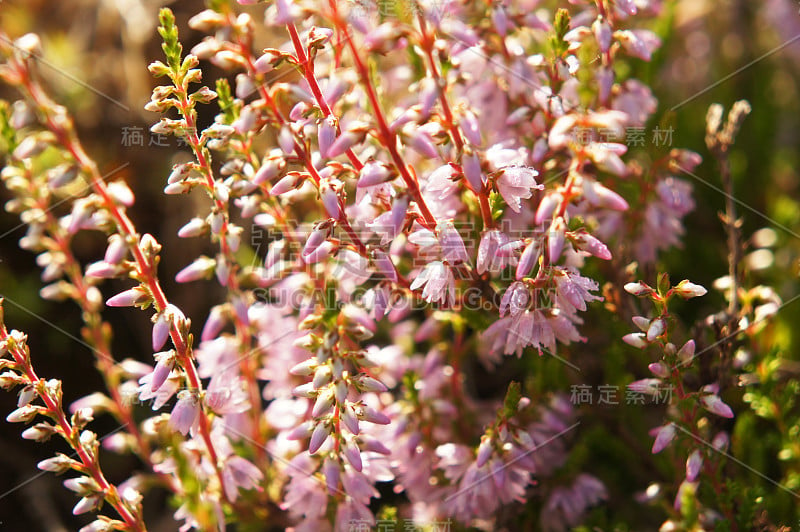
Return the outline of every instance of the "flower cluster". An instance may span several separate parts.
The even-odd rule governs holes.
[[[28,422],[40,414],[53,420],[27,428],[22,437],[40,440],[57,433],[78,453],[78,460],[61,454],[40,464],[41,469],[82,474],[65,484],[81,497],[75,514],[109,504],[119,516],[101,517],[83,530],[144,530],[139,490],[156,483],[174,497],[180,529],[223,530],[229,522],[255,527],[266,521],[294,530],[351,530],[355,526],[373,527],[387,511],[421,524],[450,518],[461,526],[513,527],[503,509],[538,501],[540,528],[559,531],[582,524],[589,510],[610,497],[604,484],[568,453],[580,416],[562,396],[528,392],[529,379],[496,384],[493,370],[505,364],[535,364],[586,341],[585,316],[627,281],[630,262],[653,265],[661,251],[680,245],[684,218],[695,206],[690,185],[676,176],[699,165],[699,154],[672,148],[644,157],[621,142],[626,130],[646,125],[658,107],[651,90],[620,67],[650,60],[661,42],[644,22],[661,13],[661,1],[572,1],[566,9],[531,8],[538,2],[409,2],[415,9],[387,9],[388,2],[314,2],[278,0],[261,11],[242,0],[239,6],[216,0],[188,22],[204,38],[185,54],[171,10],[159,14],[164,59],[150,63],[149,72],[160,81],[145,108],[161,115],[150,131],[179,138],[186,148],[163,181],[169,201],[202,204],[176,233],[179,238],[208,238],[212,252],[188,259],[174,279],[178,284],[213,283],[225,294],[204,316],[188,316],[168,297],[157,268],[164,249],[155,236],[138,232],[127,211],[135,206],[134,192],[121,180],[107,182],[80,142],[66,110],[48,98],[35,73],[40,44],[34,35],[0,40],[3,80],[19,89],[26,99],[0,106],[0,130],[6,154],[2,177],[13,197],[7,205],[29,228],[19,245],[38,254],[46,299],[76,302],[107,389],[77,401],[71,421],[62,410],[60,383],[36,378],[22,333],[1,331],[4,388],[21,387],[19,406],[8,420]],[[682,431],[698,439],[697,408],[731,418],[717,381],[687,392],[682,374],[696,355],[692,340],[679,349],[670,342],[669,298],[703,296],[705,289],[686,280],[673,287],[662,277],[657,288],[630,282],[623,289],[656,304],[657,316],[632,318],[639,331],[622,339],[640,350],[657,346],[663,357],[649,366],[653,376],[630,386],[648,394],[668,384],[678,388],[679,416],[656,429],[653,453],[663,451]],[[145,470],[119,488],[107,482],[98,464],[98,439],[83,427],[99,412],[108,412],[127,428],[106,447],[138,455]],[[114,358],[107,307],[137,307],[151,320],[153,350],[138,360]],[[701,468],[719,474],[710,452],[694,444],[677,501],[696,491]],[[80,232],[100,232],[108,242],[103,258],[85,265],[73,254],[74,239]],[[474,392],[482,374],[496,385],[493,396]],[[110,278],[126,285],[122,292],[102,295]],[[226,75],[207,80],[209,63]],[[215,117],[207,126],[199,116],[211,108]]]

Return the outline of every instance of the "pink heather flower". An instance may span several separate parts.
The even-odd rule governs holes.
[[[176,364],[176,354],[174,350],[162,352],[156,353],[155,352],[154,357],[157,363],[149,383],[151,392],[157,392],[166,381],[170,373]]]
[[[312,432],[308,450],[309,453],[313,455],[319,450],[329,437],[331,432],[331,427],[327,424],[323,422],[318,422]]]
[[[521,206],[520,199],[531,199],[533,189],[543,190],[544,186],[536,183],[534,178],[538,175],[537,171],[531,168],[519,166],[507,166],[501,170],[502,174],[495,179],[495,184],[499,192],[510,208],[517,213],[521,213]]]
[[[365,504],[351,498],[347,498],[338,506],[335,521],[335,530],[349,530],[355,526],[365,526],[371,529],[376,522],[373,514]]]
[[[330,185],[327,184],[322,186],[320,194],[323,205],[328,215],[332,218],[337,220],[341,217],[342,213],[341,207],[337,193]]]
[[[225,491],[227,498],[231,501],[235,501],[238,497],[238,493],[239,489],[247,490],[257,488],[260,481],[264,478],[262,472],[253,464],[244,458],[234,455],[226,459],[223,469],[223,477],[225,484]]]
[[[606,20],[601,16],[600,16],[592,23],[592,31],[598,44],[599,48],[602,53],[608,52],[610,48],[612,39],[612,31],[610,26]]]
[[[511,316],[502,318],[491,325],[483,334],[483,339],[489,343],[490,352],[501,352],[507,355],[514,353],[519,357],[527,346],[534,346],[541,352],[543,348],[551,351],[555,351],[556,331],[556,326],[562,327],[566,324],[556,322],[556,319],[549,319],[539,310],[526,310],[515,317]],[[565,340],[572,333],[564,333]]]
[[[597,182],[587,178],[582,179],[582,185],[584,196],[591,205],[618,211],[624,211],[628,209],[629,205],[620,195]]]
[[[386,164],[375,161],[370,161],[361,169],[357,183],[357,188],[369,187],[379,185],[392,180],[396,177],[396,173],[392,172]]]
[[[391,259],[387,254],[379,250],[375,250],[373,256],[373,261],[378,272],[382,278],[393,282],[397,282],[397,272]]]
[[[551,264],[558,262],[562,252],[565,241],[565,236],[566,226],[563,217],[559,217],[554,219],[548,232],[548,257]]]
[[[244,388],[241,377],[235,374],[231,368],[227,368],[219,372],[213,374],[206,390],[204,401],[207,407],[215,413],[220,415],[233,414],[239,414],[250,409],[250,403],[247,393]]]
[[[462,519],[466,517],[488,517],[502,504],[524,500],[525,490],[531,479],[531,473],[536,471],[537,466],[533,456],[540,451],[539,446],[545,447],[544,442],[551,438],[553,434],[565,429],[565,425],[559,421],[558,428],[554,431],[544,423],[540,422],[537,427],[529,432],[522,430],[511,433],[504,431],[495,436],[500,439],[497,446],[492,445],[492,438],[483,437],[474,462],[472,462],[472,452],[461,445],[447,444],[439,446],[436,451],[440,459],[438,466],[457,489],[444,499],[445,511]],[[553,447],[544,453],[558,451],[559,445],[557,442]],[[558,459],[551,457],[556,464]]]
[[[153,380],[156,376],[155,371],[143,376],[139,379],[138,400],[143,403],[153,399],[152,406],[152,410],[157,410],[164,406],[175,393],[177,393],[180,386],[180,381],[176,378],[169,378],[169,373],[166,381],[156,388],[152,387]]]
[[[329,457],[324,460],[321,470],[325,479],[329,494],[333,496],[339,491],[340,473],[340,465]]]
[[[587,474],[580,474],[575,480],[571,487],[559,487],[553,490],[546,504],[540,518],[541,529],[547,532],[561,532],[572,528],[580,524],[589,508],[608,498],[608,493],[604,485],[596,478]]]
[[[422,128],[416,128],[409,137],[409,146],[423,156],[429,159],[435,159],[439,157],[439,154],[434,141],[430,133]]]
[[[392,205],[391,210],[380,215],[372,222],[367,223],[367,227],[375,233],[381,236],[381,245],[386,245],[398,235],[404,226],[409,204],[408,198],[404,196],[396,199]]]
[[[286,473],[291,478],[286,486],[286,491],[280,507],[297,518],[301,517],[305,519],[316,520],[323,518],[327,505],[327,496],[326,486],[313,476],[317,466],[316,462],[308,453],[304,452],[292,458],[286,469]]]
[[[680,220],[694,208],[694,202],[691,196],[691,186],[684,181],[670,177],[658,182],[656,186],[657,195],[655,199],[648,204],[645,210],[644,223],[639,236],[634,244],[634,248],[637,258],[642,262],[651,263],[655,260],[657,250],[664,249],[680,245],[680,238],[684,233],[684,229]],[[659,239],[653,239],[652,234],[659,234]]]
[[[533,266],[537,264],[541,255],[541,243],[537,240],[531,240],[524,249],[519,259],[514,277],[518,280],[521,280],[529,275]]]
[[[672,291],[685,299],[706,295],[707,291],[703,286],[695,284],[687,280],[682,280]]]
[[[715,385],[705,385],[701,391],[706,393],[706,395],[701,396],[700,401],[703,407],[709,411],[719,416],[729,418],[733,418],[734,414],[731,408],[718,397],[718,387]]]
[[[620,157],[623,154],[627,151],[627,146],[618,143],[604,142],[593,142],[584,148],[584,152],[591,158],[600,170],[620,176],[625,176],[628,172],[627,167]]]
[[[294,172],[288,174],[279,180],[270,190],[270,195],[275,196],[284,194],[299,187],[303,183],[303,178],[301,174]]]
[[[656,454],[662,451],[674,438],[676,434],[675,424],[670,422],[659,429],[658,430],[652,449],[652,453]]]
[[[343,453],[348,462],[356,471],[361,472],[363,469],[363,464],[360,450],[356,442],[351,438],[349,438],[344,440]]]
[[[438,168],[431,173],[428,178],[425,187],[425,191],[431,194],[431,197],[438,200],[442,200],[452,195],[458,188],[453,179],[456,174],[456,169],[449,163]]]
[[[106,304],[111,307],[122,307],[133,306],[142,303],[147,300],[150,296],[145,290],[139,287],[134,287],[134,288],[127,290],[116,295],[107,300]]]
[[[524,283],[518,281],[511,284],[504,294],[500,304],[499,311],[501,318],[508,312],[513,317],[517,316],[531,305],[532,300],[530,292],[528,288]]]
[[[689,340],[681,347],[677,354],[678,359],[680,360],[682,364],[689,364],[695,355],[695,344],[694,340]]]
[[[335,250],[335,246],[330,240],[326,240],[304,258],[305,262],[309,264],[314,264],[322,261],[332,254]]]
[[[209,315],[204,325],[201,335],[201,341],[210,340],[218,336],[227,321],[223,311],[223,307],[218,305],[211,308]]]
[[[434,261],[426,265],[422,272],[417,275],[410,287],[411,290],[416,290],[424,286],[422,297],[430,303],[438,302],[444,305],[454,306],[455,302],[455,279],[450,268],[440,261]]]
[[[102,279],[113,278],[120,274],[121,270],[118,266],[110,264],[104,261],[99,261],[91,264],[87,267],[85,275],[88,277],[93,277]]]
[[[172,321],[172,317],[166,312],[160,312],[155,317],[152,333],[152,345],[154,350],[159,350],[164,346],[169,336]]]
[[[318,139],[320,155],[324,158],[327,158],[331,146],[336,138],[336,127],[334,121],[330,118],[326,118],[321,120],[318,127]]]
[[[603,297],[593,295],[589,292],[598,290],[599,286],[594,280],[580,276],[575,268],[571,268],[565,269],[556,267],[554,278],[556,282],[557,293],[557,297],[559,308],[570,310],[574,309],[586,311],[586,302],[597,301],[602,301]]]
[[[570,238],[574,245],[579,249],[587,252],[599,258],[606,260],[610,260],[612,256],[607,246],[597,238],[587,233],[582,231],[583,232],[573,233]]]
[[[329,227],[327,224],[316,229],[310,234],[302,251],[302,256],[306,257],[313,252],[324,242],[325,242],[329,235]]]
[[[105,263],[113,265],[119,264],[126,256],[128,252],[128,248],[123,238],[119,235],[112,235],[109,239],[109,244],[106,250],[104,258]]]
[[[450,220],[446,222],[439,222],[436,227],[436,232],[442,252],[442,256],[447,260],[449,264],[458,264],[464,262],[469,262],[469,258],[466,251],[462,238]]]
[[[172,411],[169,421],[170,426],[185,436],[193,428],[197,422],[201,413],[200,404],[199,400],[196,394],[189,390],[182,390],[178,395],[178,401]]]
[[[650,324],[646,333],[646,338],[648,342],[653,342],[666,331],[666,325],[667,327],[666,319],[660,317],[653,320]]]
[[[703,463],[703,459],[700,450],[696,450],[691,453],[687,459],[686,466],[686,480],[690,482],[694,482],[698,476]]]
[[[659,378],[666,378],[670,375],[670,371],[666,364],[660,362],[656,362],[648,365],[649,370],[655,375]]]
[[[478,251],[477,262],[477,271],[480,275],[486,272],[494,273],[498,273],[510,265],[515,265],[517,261],[515,254],[516,248],[521,247],[521,242],[517,241],[511,242],[506,234],[497,229],[493,229],[484,232],[481,237]]]
[[[637,80],[630,79],[624,82],[616,94],[612,103],[612,107],[627,114],[629,118],[628,125],[632,127],[640,127],[645,125],[650,117],[657,109],[657,101],[654,97],[650,88]]]
[[[636,29],[638,30],[617,30],[614,34],[617,39],[628,53],[646,61],[650,61],[653,53],[661,44],[661,40],[652,32],[648,30]]]
[[[476,192],[480,192],[486,182],[486,177],[481,168],[480,160],[475,153],[463,155],[462,160],[463,173],[466,180],[472,190]]]
[[[660,387],[662,383],[661,379],[653,378],[645,378],[647,379],[642,379],[632,382],[628,385],[628,389],[637,393],[641,393],[649,395],[658,395]]]
[[[196,259],[190,264],[177,273],[175,277],[175,280],[180,283],[185,283],[208,278],[214,270],[217,264],[216,260],[205,256],[201,256]]]

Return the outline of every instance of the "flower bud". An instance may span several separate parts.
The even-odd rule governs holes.
[[[344,405],[340,411],[340,418],[347,429],[354,435],[358,435],[360,431],[359,425],[359,421],[353,410],[351,406]]]
[[[651,294],[654,292],[653,289],[646,284],[642,282],[632,282],[624,285],[624,290],[633,295],[638,296],[642,296]]]
[[[115,181],[107,184],[107,191],[109,195],[116,203],[129,207],[133,205],[135,201],[133,193],[126,183],[119,181]]]
[[[385,164],[378,162],[371,161],[371,162],[366,163],[360,172],[360,176],[357,183],[357,187],[360,188],[368,187],[378,185],[392,180],[397,176]]]
[[[201,413],[199,400],[196,393],[189,390],[184,390],[178,393],[178,400],[170,415],[169,422],[170,426],[185,436],[196,423]]]
[[[335,141],[337,132],[335,121],[329,117],[321,120],[318,126],[318,137],[319,153],[323,158],[327,158],[331,147]]]
[[[326,184],[322,184],[320,194],[322,203],[329,217],[338,220],[342,215],[341,205],[340,204],[338,195],[332,186]]]
[[[492,441],[491,437],[483,436],[480,444],[478,448],[476,460],[476,465],[479,469],[484,466],[490,457],[493,451]]]
[[[112,297],[106,301],[106,305],[113,307],[120,307],[133,306],[144,303],[146,300],[150,299],[150,294],[140,287],[135,287],[120,293]]]
[[[344,442],[343,452],[345,457],[356,471],[362,471],[362,462],[360,449],[353,438],[347,438]]]
[[[278,181],[270,190],[270,195],[277,196],[298,188],[303,183],[303,175],[295,172],[288,174]]]
[[[198,280],[208,278],[214,270],[216,266],[216,260],[206,256],[201,256],[196,259],[189,265],[184,268],[176,274],[175,280],[180,283],[184,283]]]
[[[472,153],[468,154],[464,154],[462,158],[462,168],[465,179],[473,191],[480,192],[486,182],[486,177],[482,172],[479,158],[476,154]]]
[[[706,295],[707,291],[703,286],[695,284],[687,280],[683,280],[678,285],[673,288],[673,292],[685,299]]]
[[[26,405],[16,409],[9,414],[6,419],[10,423],[23,422],[27,423],[36,417],[36,415],[40,413],[40,407],[30,405]]]
[[[37,423],[37,424],[23,431],[21,435],[23,439],[31,440],[39,442],[43,442],[48,440],[53,435],[57,432],[57,428],[47,423]]]
[[[655,362],[657,363],[652,363],[648,365],[649,370],[655,375],[660,378],[666,378],[669,376],[670,372],[669,368],[665,364],[660,362]]]
[[[52,472],[58,474],[63,473],[80,465],[78,462],[61,453],[57,453],[56,456],[40,461],[37,466],[40,470]]]
[[[373,253],[373,261],[378,271],[381,275],[383,279],[388,280],[393,282],[397,282],[397,272],[391,259],[387,254],[380,250],[375,250]]]
[[[117,265],[127,256],[128,248],[123,237],[120,235],[112,235],[109,239],[109,244],[105,252],[104,261],[111,265]]]
[[[313,455],[318,451],[329,437],[331,429],[327,423],[321,422],[316,425],[312,433],[309,444],[308,452]]]
[[[656,454],[662,451],[674,438],[676,434],[675,424],[669,422],[668,424],[660,428],[656,436],[652,449],[652,453]]]
[[[681,364],[685,365],[689,364],[695,355],[695,344],[694,340],[690,340],[685,343],[677,353],[677,357]]]
[[[565,240],[566,226],[563,217],[557,217],[552,223],[548,235],[548,256],[551,264],[555,264],[561,256]]]
[[[647,342],[653,342],[666,331],[666,319],[660,317],[653,320],[648,328],[646,335]]]
[[[694,482],[698,476],[703,463],[702,453],[698,450],[696,450],[691,453],[686,462],[686,480],[690,482]]]
[[[609,50],[611,45],[612,31],[610,26],[603,16],[598,16],[592,25],[592,30],[601,52],[606,54]]]

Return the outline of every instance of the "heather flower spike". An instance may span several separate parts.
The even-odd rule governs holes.
[[[153,118],[145,133],[168,213],[148,221],[149,235],[133,222],[142,218],[136,196],[145,178],[134,163],[125,174],[103,175],[65,108],[50,99],[36,71],[48,52],[34,33],[13,40],[0,33],[0,81],[22,94],[17,102],[0,101],[0,148],[8,210],[26,226],[19,243],[42,269],[39,295],[53,305],[75,305],[104,390],[66,390],[81,397],[64,409],[61,381],[39,377],[34,367],[46,353],[31,353],[24,334],[0,325],[0,386],[18,395],[5,420],[20,426],[21,439],[65,446],[37,464],[40,470],[64,475],[84,531],[146,530],[153,485],[175,502],[175,530],[245,529],[342,530],[394,526],[502,529],[529,528],[556,531],[597,527],[622,504],[609,495],[630,492],[598,468],[595,477],[583,471],[599,456],[591,438],[614,438],[620,415],[632,428],[621,446],[650,445],[641,420],[655,417],[651,453],[625,456],[634,472],[659,470],[659,481],[641,497],[666,514],[663,530],[754,527],[737,509],[761,509],[733,477],[717,483],[724,457],[697,444],[713,436],[712,449],[737,454],[752,409],[762,427],[779,418],[785,430],[770,445],[781,446],[781,467],[791,466],[792,409],[779,391],[795,384],[790,367],[759,347],[777,342],[776,328],[765,325],[783,305],[777,289],[753,285],[753,279],[771,279],[787,258],[782,240],[764,230],[750,236],[736,214],[739,181],[728,158],[751,105],[738,101],[727,117],[717,104],[708,111],[705,134],[726,192],[726,243],[708,242],[708,254],[724,245],[730,268],[714,286],[726,293],[728,309],[720,313],[704,287],[687,279],[676,284],[655,268],[697,228],[691,175],[703,160],[697,153],[673,146],[671,121],[646,82],[633,77],[660,47],[661,31],[671,39],[657,65],[665,80],[688,68],[700,84],[705,73],[689,57],[673,62],[682,34],[669,29],[671,11],[659,0],[519,2],[327,2],[211,2],[198,13],[184,13],[198,42],[184,51],[173,12],[165,8],[157,15],[164,56],[147,67],[158,82],[144,108]],[[118,486],[104,476],[100,445],[134,467]],[[122,429],[101,439],[91,428],[106,415]],[[702,34],[704,15],[681,13],[680,21]],[[125,326],[146,336],[124,346]],[[608,408],[614,387],[627,408]],[[91,132],[94,120],[81,114],[78,129]],[[601,408],[604,423],[580,426]],[[768,12],[779,13],[785,0],[776,0]],[[689,112],[689,99],[671,113]],[[130,83],[129,93],[148,83]]]

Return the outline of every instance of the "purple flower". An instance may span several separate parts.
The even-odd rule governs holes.
[[[557,296],[560,308],[564,308],[568,310],[574,309],[586,311],[586,302],[597,301],[595,300],[603,301],[602,297],[593,295],[589,292],[598,290],[598,285],[594,280],[580,276],[574,268],[562,269],[564,268],[556,268],[554,278],[556,282]]]
[[[195,260],[176,274],[175,280],[180,283],[185,283],[208,278],[214,270],[217,264],[216,260],[205,256],[201,256]]]
[[[512,317],[516,317],[530,306],[532,301],[531,295],[525,283],[517,281],[511,284],[504,294],[500,304],[499,312],[502,318],[508,311]]]
[[[516,252],[523,244],[520,240],[511,241],[506,234],[497,229],[494,229],[483,232],[479,246],[476,266],[479,274],[487,272],[498,273],[508,266],[513,266],[517,264]]]
[[[542,190],[545,186],[537,184],[534,178],[538,175],[537,171],[531,168],[519,166],[507,166],[501,170],[501,175],[495,179],[495,184],[499,192],[510,208],[517,213],[521,212],[521,205],[520,200],[531,198],[533,189],[537,189]]]
[[[438,302],[444,305],[454,306],[455,302],[455,279],[450,267],[439,261],[434,261],[425,266],[422,272],[417,275],[410,287],[411,290],[416,290],[424,286],[422,297],[430,303]]]
[[[675,424],[671,422],[658,429],[652,449],[652,453],[655,454],[661,452],[674,438],[676,434]]]
[[[700,401],[703,407],[709,411],[719,416],[729,418],[733,418],[734,414],[730,406],[723,402],[717,394],[718,392],[718,387],[714,385],[707,385],[702,388],[701,392],[705,392],[707,394],[701,396]]]
[[[107,300],[106,304],[111,307],[120,307],[133,306],[144,302],[151,296],[143,288],[135,287],[125,291],[114,296]]]
[[[227,497],[231,502],[237,499],[239,489],[247,490],[257,488],[260,481],[264,478],[262,472],[253,464],[247,460],[238,456],[232,455],[227,459],[223,468],[223,476],[225,484],[225,492]]]
[[[197,394],[189,390],[184,390],[178,393],[178,401],[172,411],[169,421],[170,426],[185,436],[193,429],[197,422],[201,413],[200,404]]]
[[[694,482],[698,476],[703,463],[703,459],[700,450],[694,450],[687,459],[686,464],[686,480],[690,482]]]
[[[466,251],[463,240],[451,221],[446,222],[439,222],[436,227],[436,232],[443,257],[447,260],[449,264],[458,264],[464,262],[469,262],[469,258]]]

